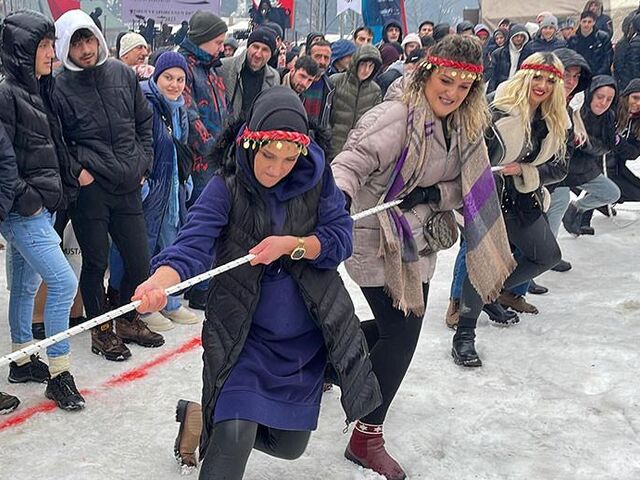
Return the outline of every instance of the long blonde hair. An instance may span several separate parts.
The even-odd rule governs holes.
[[[531,119],[533,115],[530,104],[531,86],[535,76],[540,74],[538,70],[520,69],[515,75],[500,86],[500,93],[492,103],[494,108],[519,116],[525,133],[525,145],[529,145],[531,140]],[[564,159],[566,151],[566,138],[568,126],[568,114],[566,108],[566,100],[560,77],[556,81],[551,95],[540,105],[542,117],[548,127],[552,151],[556,152],[558,158]],[[564,70],[563,64],[555,54],[547,52],[543,53],[536,53],[528,57],[523,63],[529,65],[552,65],[563,74]]]
[[[470,142],[474,143],[479,140],[490,123],[490,114],[484,91],[483,82],[479,79],[474,81],[465,99],[454,115],[450,115],[448,121],[450,127],[455,127],[454,122],[459,122]],[[478,65],[482,65],[482,45],[478,39],[470,36],[449,35],[431,49],[429,55],[445,58],[450,60]],[[424,84],[437,69],[427,69],[428,60],[423,60],[414,73],[405,96],[405,101],[415,95],[424,95]]]

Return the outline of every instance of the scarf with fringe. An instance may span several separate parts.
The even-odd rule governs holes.
[[[486,304],[497,298],[504,282],[516,266],[511,252],[485,144],[482,139],[473,143],[463,137],[458,139],[458,147],[460,156],[465,238],[468,244],[466,260],[470,281]],[[411,313],[423,317],[425,310],[418,251],[409,223],[398,206],[378,213],[381,239],[378,255],[383,258],[385,273],[385,289],[392,299],[395,307],[407,314]],[[407,144],[403,149],[397,161],[384,193],[377,204],[381,204],[405,196],[417,187],[427,163],[434,133],[434,116],[422,91],[406,94],[403,101],[408,107],[407,126]]]

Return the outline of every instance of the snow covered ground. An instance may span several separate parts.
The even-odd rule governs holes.
[[[637,378],[640,367],[640,265],[640,206],[622,205],[614,221],[596,213],[593,222],[597,236],[572,239],[563,231],[560,239],[565,258],[575,266],[569,273],[547,273],[539,279],[552,293],[529,299],[541,309],[539,316],[523,316],[520,324],[509,328],[496,328],[483,316],[479,325],[477,346],[485,365],[479,369],[464,369],[453,364],[450,354],[452,332],[443,325],[455,249],[442,253],[433,283],[421,338],[413,363],[392,407],[385,427],[388,448],[406,469],[410,479],[563,479],[607,479],[630,480],[640,479],[640,393]],[[125,363],[110,363],[90,353],[88,333],[73,339],[73,372],[80,387],[100,390],[87,398],[87,409],[80,413],[52,412],[39,414],[18,426],[0,431],[0,480],[60,480],[181,479],[171,453],[177,428],[173,411],[178,398],[199,399],[201,356],[197,348],[155,369],[137,382],[109,388],[99,388],[105,381],[179,345],[198,334],[200,326],[177,327],[165,335],[167,345],[154,351],[132,346],[133,357]],[[246,480],[318,479],[327,480],[373,480],[381,477],[357,467],[342,457],[348,435],[343,433],[344,417],[339,404],[337,388],[325,395],[319,427],[302,459],[292,462],[273,459],[256,451],[250,458]],[[1,373],[0,390],[17,394],[23,402],[16,414],[44,401],[42,385],[8,385],[5,370]],[[362,318],[370,318],[366,304],[352,282],[349,286]],[[0,320],[0,353],[10,352],[7,322]],[[4,292],[4,258],[0,258],[0,292]],[[8,295],[1,293],[0,311],[6,312]]]

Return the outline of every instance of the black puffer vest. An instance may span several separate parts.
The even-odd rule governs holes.
[[[296,281],[308,309],[323,335],[329,361],[336,373],[341,387],[341,400],[348,422],[361,418],[380,405],[382,398],[377,380],[372,370],[365,339],[348,293],[337,271],[314,268],[308,261],[294,261],[284,256],[280,261],[282,266]],[[220,392],[245,343],[260,295],[264,266],[252,266],[245,264],[218,276],[210,285],[202,339],[204,349],[203,392],[202,400],[204,423],[200,451],[205,453],[213,424],[214,407]],[[245,255],[254,246],[271,234],[271,229],[268,208],[257,190],[238,176],[228,178],[226,183],[232,200],[228,224],[217,242],[216,266],[222,265]],[[305,236],[315,229],[317,222],[317,212],[323,181],[321,180],[314,188],[287,202],[285,223],[282,234]]]

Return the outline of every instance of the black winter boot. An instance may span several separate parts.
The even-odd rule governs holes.
[[[0,415],[10,413],[16,409],[20,403],[20,400],[16,397],[0,391]]]
[[[595,235],[595,229],[591,226],[591,222],[594,210],[589,210],[584,212],[582,216],[580,227],[580,231],[581,235]]]
[[[562,222],[566,230],[570,233],[577,236],[581,235],[580,229],[582,213],[578,211],[576,207],[574,202],[571,202],[568,207],[568,208],[563,217]]]
[[[548,288],[538,284],[533,280],[530,280],[528,287],[528,293],[536,295],[540,295],[548,293],[549,289]]]
[[[496,302],[491,303],[483,305],[483,310],[489,317],[489,319],[499,325],[506,326],[513,324],[518,323],[520,319],[516,312],[506,309]]]
[[[560,260],[560,262],[550,269],[553,271],[558,272],[566,272],[572,269],[572,266],[570,262],[564,260]]]
[[[8,380],[11,383],[24,383],[28,382],[45,383],[50,379],[50,374],[48,366],[43,362],[40,359],[38,355],[34,354],[30,356],[30,362],[20,366],[15,362],[11,362],[10,365]]]
[[[59,408],[68,411],[74,411],[83,409],[85,405],[85,401],[75,385],[74,378],[68,371],[64,371],[49,381],[46,389],[45,396],[50,399],[56,402]]]
[[[482,366],[482,362],[475,349],[475,329],[468,327],[461,327],[459,325],[453,338],[453,342],[451,354],[456,364],[466,367],[478,367]]]

